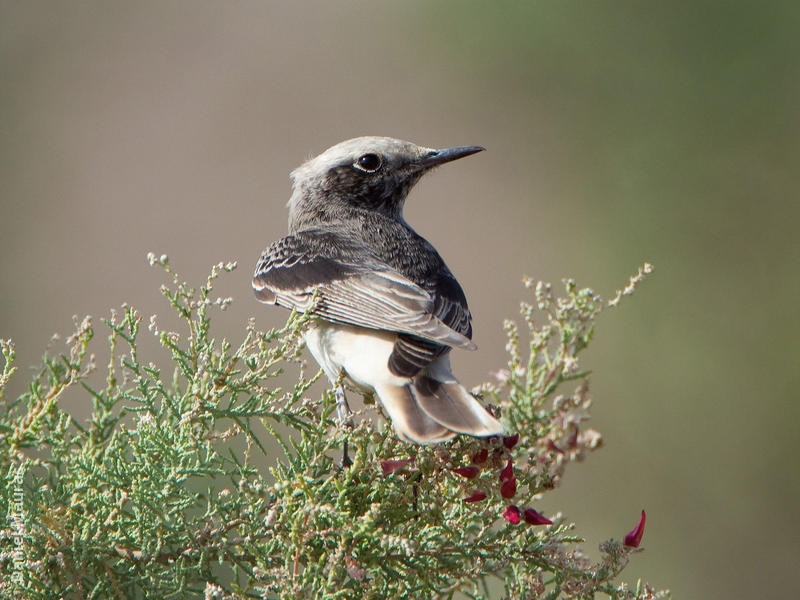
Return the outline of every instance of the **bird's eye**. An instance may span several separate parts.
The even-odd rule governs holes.
[[[382,163],[381,157],[379,155],[372,153],[368,153],[359,157],[354,164],[355,167],[363,171],[371,173],[376,171],[381,167]]]

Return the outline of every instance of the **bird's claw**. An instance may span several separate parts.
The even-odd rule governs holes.
[[[338,465],[340,469],[346,469],[353,465],[353,460],[349,457],[348,446],[348,440],[345,438],[343,446],[343,454],[341,459]]]

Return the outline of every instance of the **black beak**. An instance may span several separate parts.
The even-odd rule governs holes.
[[[459,159],[485,150],[485,148],[478,146],[464,146],[438,150],[432,150],[426,155],[421,158],[419,164],[426,169]]]

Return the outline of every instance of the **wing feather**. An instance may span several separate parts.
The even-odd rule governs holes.
[[[320,298],[315,310],[322,319],[376,329],[396,331],[444,345],[474,349],[475,346],[463,332],[454,329],[437,315],[435,296],[387,266],[365,260],[358,265],[352,256],[336,256],[334,251],[322,252],[300,234],[285,237],[267,248],[258,262],[252,283],[256,296],[260,301],[306,312],[311,308],[315,291]],[[338,247],[334,244],[327,249]]]

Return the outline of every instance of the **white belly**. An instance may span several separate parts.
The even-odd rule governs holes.
[[[388,368],[388,361],[393,349],[397,334],[393,332],[373,330],[360,327],[317,321],[303,334],[307,347],[332,383],[336,381],[342,369],[355,384],[370,390],[382,385],[406,385],[410,379],[392,375]]]

